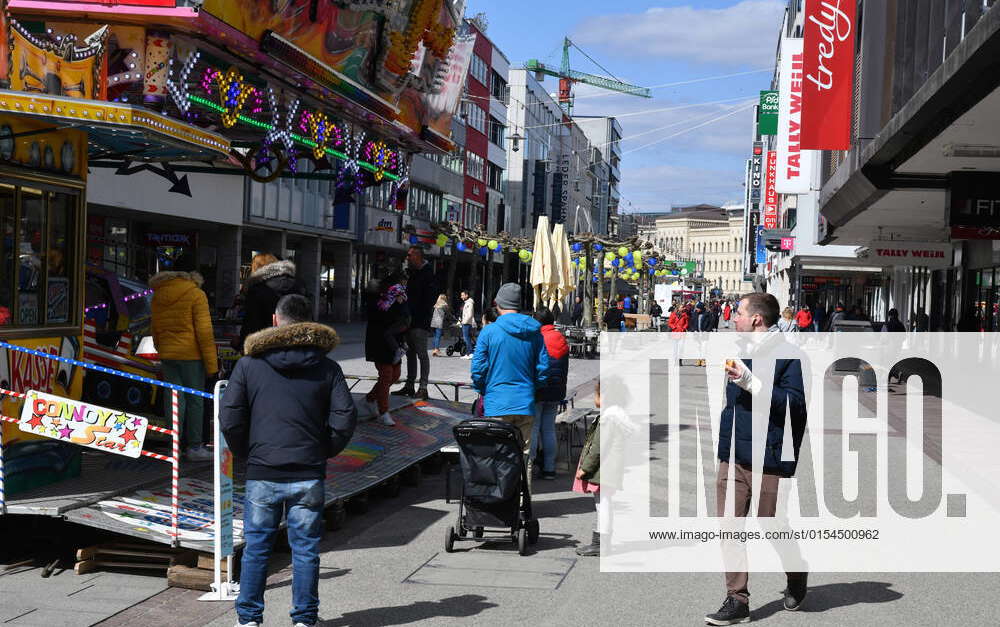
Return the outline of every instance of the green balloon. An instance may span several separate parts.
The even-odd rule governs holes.
[[[521,249],[518,254],[520,260],[524,261],[528,261],[529,254],[527,250],[523,249]]]
[[[494,250],[498,247],[498,242],[495,240],[490,240],[487,245],[487,246],[490,250]]]
[[[628,253],[629,252],[627,247],[621,246],[618,250],[618,255],[622,257],[625,257]]]

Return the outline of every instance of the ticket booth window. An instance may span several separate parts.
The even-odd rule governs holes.
[[[77,317],[78,298],[77,293],[78,282],[74,274],[81,198],[77,192],[6,184],[0,184],[0,229],[4,235],[0,247],[0,258],[4,271],[0,283],[0,326],[25,328],[73,324]]]

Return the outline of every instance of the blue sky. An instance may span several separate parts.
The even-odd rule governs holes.
[[[744,73],[740,76],[654,89],[652,99],[616,94],[576,85],[576,113],[591,115],[618,115],[623,129],[622,195],[624,209],[658,211],[685,204],[741,202],[745,160],[750,150],[751,114],[746,104],[769,87],[785,0],[677,0],[600,2],[593,0],[468,0],[466,14],[486,13],[489,25],[487,33],[516,67],[531,57],[559,65],[563,36],[567,36],[619,79],[646,87]],[[599,74],[604,73],[576,50],[571,51],[572,69]],[[555,78],[546,80],[550,93],[557,91]]]

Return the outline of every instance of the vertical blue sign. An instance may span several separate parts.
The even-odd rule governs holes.
[[[756,240],[756,256],[758,264],[762,264],[767,263],[765,243],[762,233],[765,229],[762,225],[757,227]]]

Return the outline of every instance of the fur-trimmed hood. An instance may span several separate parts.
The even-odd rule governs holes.
[[[296,276],[296,267],[294,263],[290,261],[278,261],[263,266],[251,274],[246,281],[246,287],[248,288],[255,284],[268,281],[270,279],[281,276],[286,276],[294,279]]]
[[[246,355],[260,357],[265,353],[279,349],[306,349],[317,349],[324,356],[339,344],[339,336],[331,327],[317,323],[303,322],[277,327],[271,327],[252,334],[246,338],[244,349]]]
[[[180,279],[190,281],[194,283],[196,287],[200,288],[204,284],[204,279],[201,274],[197,272],[169,271],[161,271],[151,277],[148,281],[149,287],[154,290],[168,282],[175,279]]]

